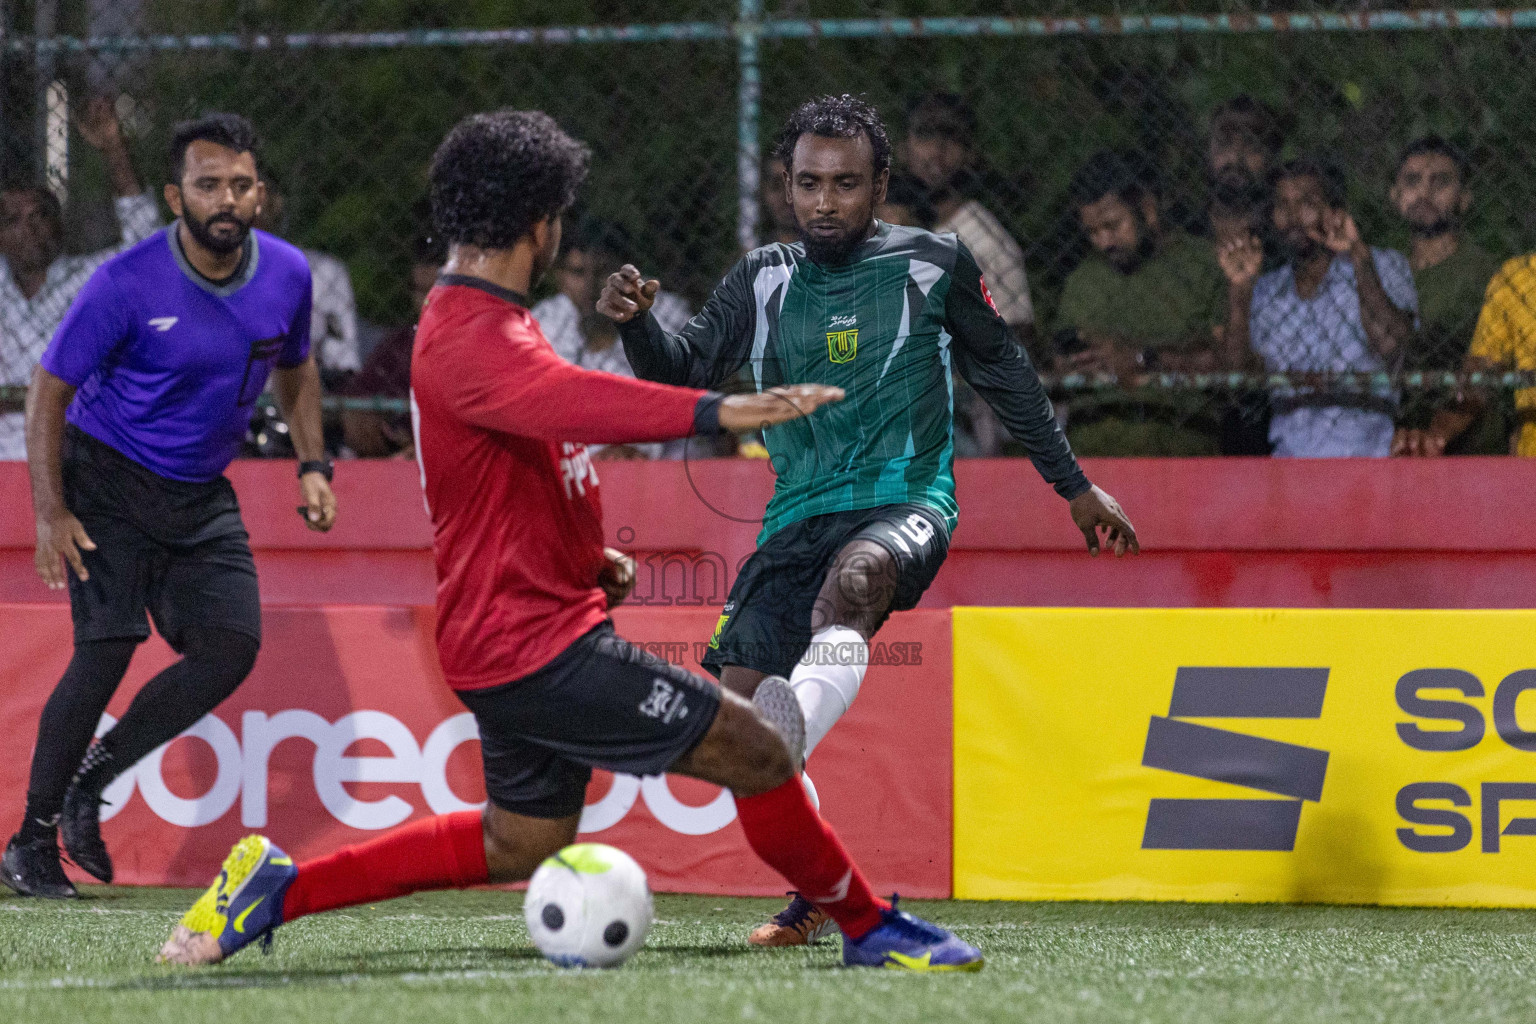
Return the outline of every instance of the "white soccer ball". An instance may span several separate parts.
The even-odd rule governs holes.
[[[562,967],[616,967],[635,953],[644,942],[653,921],[652,898],[643,869],[627,853],[602,843],[573,844],[543,862],[533,875],[525,899],[525,919],[532,941],[547,959]]]

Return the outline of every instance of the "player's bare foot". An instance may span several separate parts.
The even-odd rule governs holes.
[[[225,957],[216,937],[207,932],[194,932],[182,924],[177,924],[157,955],[157,962],[197,966],[213,964],[221,961]]]

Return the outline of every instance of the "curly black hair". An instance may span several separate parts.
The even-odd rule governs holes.
[[[508,249],[529,233],[538,221],[561,214],[574,201],[576,190],[588,174],[590,150],[567,134],[544,112],[506,109],[471,116],[456,124],[438,148],[430,166],[430,201],[433,222],[441,242],[472,245],[493,249]]]
[[[790,168],[797,141],[803,134],[810,134],[826,138],[855,138],[862,133],[870,140],[873,153],[874,172],[876,176],[890,167],[892,150],[886,129],[877,111],[862,99],[849,93],[836,96],[828,95],[807,101],[795,110],[776,139],[774,153]]]
[[[218,112],[178,123],[174,127],[168,154],[168,183],[180,185],[184,171],[186,151],[194,141],[209,141],[239,153],[251,152],[258,163],[260,142],[254,127],[248,119],[238,114]]]

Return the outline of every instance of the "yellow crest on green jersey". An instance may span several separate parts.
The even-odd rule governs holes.
[[[720,616],[718,620],[712,635],[708,643],[708,647],[712,649],[718,649],[720,637],[725,627],[731,616],[728,611]]]
[[[847,330],[827,333],[827,337],[829,352],[829,358],[832,363],[844,363],[849,362],[855,358],[858,335],[858,329]]]

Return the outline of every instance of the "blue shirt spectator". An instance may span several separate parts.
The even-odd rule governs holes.
[[[1294,270],[1289,264],[1260,277],[1254,285],[1250,325],[1252,347],[1271,371],[1289,373],[1385,372],[1389,366],[1368,341],[1363,324],[1355,268],[1348,256],[1335,256],[1315,294],[1308,300],[1298,295]],[[1276,411],[1269,434],[1277,456],[1389,456],[1394,428],[1395,395],[1389,387],[1361,391],[1359,406],[1316,404],[1318,396],[1306,388],[1283,388],[1272,392]],[[1371,258],[1382,288],[1396,308],[1417,314],[1417,299],[1409,260],[1401,252],[1371,247]]]
[[[1377,375],[1399,364],[1417,326],[1417,301],[1410,264],[1401,253],[1367,246],[1346,206],[1344,178],[1334,164],[1306,157],[1286,163],[1276,175],[1272,199],[1272,223],[1287,263],[1261,275],[1265,249],[1254,232],[1217,238],[1218,260],[1229,282],[1227,322],[1224,337],[1229,363],[1300,377],[1348,373]],[[1391,454],[1397,396],[1385,383],[1324,380],[1295,380],[1273,391],[1269,439],[1276,457],[1384,457]]]

